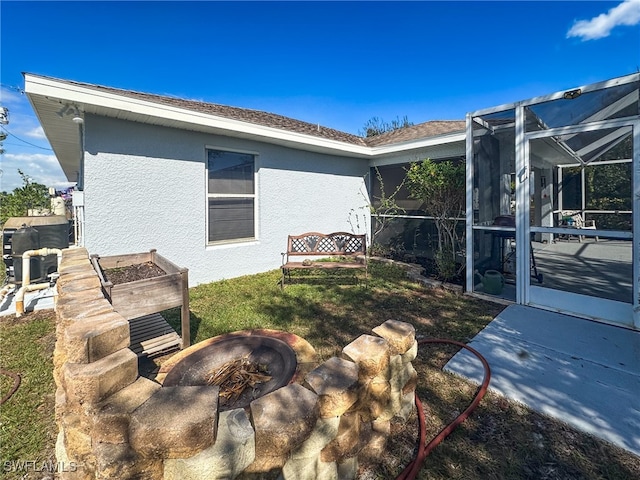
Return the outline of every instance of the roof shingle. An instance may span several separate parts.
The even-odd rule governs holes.
[[[453,120],[451,121],[430,121],[402,128],[371,137],[365,139],[366,144],[371,147],[376,146],[388,145],[437,136],[457,132],[461,132],[465,130],[466,124],[465,120]]]
[[[316,124],[294,119],[280,115],[262,111],[218,104],[122,89],[67,80],[66,83],[94,90],[193,111],[277,129],[368,147],[387,145],[436,136],[465,130],[465,121],[430,121],[388,132],[372,137],[363,137]]]

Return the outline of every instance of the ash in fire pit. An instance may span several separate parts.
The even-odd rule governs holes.
[[[286,343],[270,336],[248,335],[226,338],[198,350],[179,361],[169,372],[163,382],[163,386],[190,386],[216,384],[221,386],[220,411],[229,410],[248,406],[253,400],[288,384],[295,372],[297,363],[295,351]]]

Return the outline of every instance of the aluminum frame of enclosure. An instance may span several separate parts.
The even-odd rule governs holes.
[[[544,96],[469,113],[466,118],[467,191],[466,256],[466,290],[482,294],[482,288],[478,288],[478,265],[483,258],[482,243],[489,244],[487,235],[512,238],[515,244],[515,284],[505,297],[515,302],[586,317],[631,328],[640,329],[640,248],[636,240],[640,234],[640,120],[638,96],[640,73],[622,77]],[[582,166],[581,213],[603,213],[585,209],[584,167],[627,162],[632,162],[630,230],[626,231],[600,228],[581,231],[589,239],[604,238],[627,243],[630,249],[630,302],[620,302],[589,295],[577,294],[536,285],[532,278],[532,237],[549,239],[549,245],[556,238],[567,233],[567,228],[557,225],[556,195],[563,195],[557,177],[561,177],[561,168],[553,164],[554,154],[566,156],[563,167]],[[589,163],[625,141],[623,151],[630,142],[631,158]],[[545,153],[551,153],[546,167],[550,173],[554,166],[560,173],[535,178],[532,155],[536,155],[536,162],[546,161]],[[516,228],[487,223],[491,215],[513,214]],[[487,147],[480,144],[483,136],[491,136],[499,145],[491,156],[480,151]],[[550,197],[536,214],[532,225],[532,204],[540,200],[540,188]],[[511,177],[511,205],[502,198]],[[477,168],[478,157],[484,154],[490,163]],[[569,147],[563,138],[578,144],[576,151]],[[493,203],[482,218],[487,199]],[[546,177],[554,178],[552,186],[545,186]],[[500,193],[485,193],[485,190],[502,189]],[[532,142],[543,148],[538,151],[532,148]],[[544,225],[540,223],[543,215],[547,216]],[[600,248],[604,243],[594,244],[593,248]],[[498,142],[495,135],[503,135]]]

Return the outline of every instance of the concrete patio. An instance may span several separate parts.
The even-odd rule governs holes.
[[[537,263],[538,271],[544,275],[543,287],[629,303],[632,301],[632,241],[604,239],[595,242],[593,238],[587,238],[582,242],[578,242],[577,237],[571,241],[565,241],[559,240],[554,243],[531,242]],[[538,285],[534,280],[533,285]]]
[[[511,305],[502,312],[468,344],[487,358],[492,370],[491,389],[511,399],[525,404],[534,410],[565,422],[576,428],[612,443],[640,456],[640,332],[607,325],[556,313],[519,305]],[[447,363],[445,369],[478,383],[482,382],[482,366],[472,354],[462,350]]]

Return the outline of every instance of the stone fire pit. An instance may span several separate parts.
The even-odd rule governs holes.
[[[163,364],[156,379],[165,387],[182,386],[200,386],[209,385],[208,378],[210,373],[226,363],[239,359],[246,358],[251,362],[265,367],[265,372],[271,379],[255,385],[253,389],[247,389],[233,402],[218,406],[220,411],[224,411],[247,406],[254,400],[286,385],[293,381],[294,377],[300,377],[300,368],[307,371],[317,364],[314,348],[301,338],[294,335],[272,330],[253,330],[227,334],[204,341],[184,350]]]
[[[417,375],[412,365],[418,351],[413,325],[391,319],[346,345],[338,356],[320,362],[311,344],[291,333],[269,330],[235,332],[210,339],[177,353],[163,364],[155,380],[139,376],[137,356],[129,349],[128,323],[102,295],[101,285],[84,249],[65,251],[60,271],[54,368],[56,387],[56,420],[59,430],[55,456],[61,465],[74,465],[74,470],[58,472],[61,480],[127,478],[144,478],[150,480],[240,479],[264,474],[281,476],[282,480],[355,480],[360,460],[378,458],[385,448],[393,417],[405,419],[413,412]],[[202,384],[201,372],[212,371],[221,360],[248,356],[265,365],[275,378],[273,384],[250,389],[241,402],[222,410],[219,400],[220,386]]]

